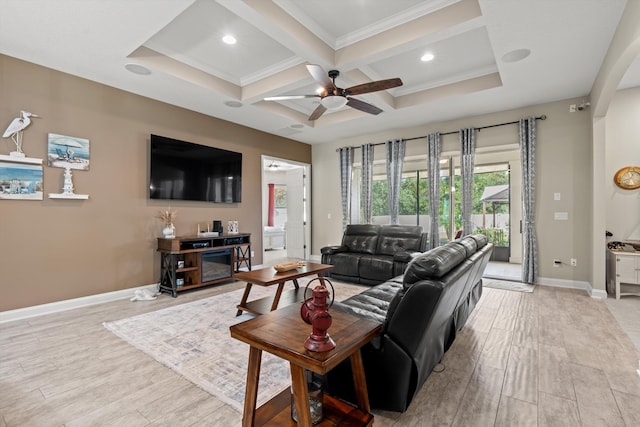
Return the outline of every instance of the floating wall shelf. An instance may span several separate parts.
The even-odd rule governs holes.
[[[69,194],[61,193],[55,194],[57,193],[49,193],[48,197],[54,199],[88,199],[90,195],[80,194]]]
[[[0,155],[0,160],[5,161],[24,163],[33,164],[39,164],[39,165],[43,163],[43,159],[16,156],[4,155]]]

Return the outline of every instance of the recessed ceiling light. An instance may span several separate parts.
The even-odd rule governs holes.
[[[222,39],[223,42],[230,45],[236,44],[237,41],[235,37],[231,35],[225,35]]]
[[[426,53],[421,57],[421,61],[426,62],[432,61],[435,57],[433,53]]]
[[[229,107],[236,108],[242,107],[243,105],[241,102],[237,101],[226,101],[224,104]]]
[[[517,49],[511,51],[507,53],[502,56],[502,61],[506,63],[512,63],[520,61],[526,58],[530,55],[531,51],[528,49]]]
[[[293,124],[289,126],[293,129],[300,129],[304,127],[304,125],[300,124]]]
[[[149,69],[142,65],[134,63],[127,63],[126,65],[125,63],[125,68],[129,71],[136,74],[143,75],[149,75],[152,73]]]

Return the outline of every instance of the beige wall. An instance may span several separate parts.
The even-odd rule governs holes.
[[[518,120],[523,117],[546,115],[548,119],[538,122],[537,131],[536,223],[539,248],[539,276],[560,281],[575,282],[586,282],[589,278],[590,252],[590,169],[590,134],[591,120],[588,112],[569,113],[569,105],[582,99],[564,101],[424,126],[369,135],[313,146],[313,191],[315,195],[313,207],[313,254],[319,254],[322,246],[340,244],[342,216],[340,194],[338,155],[335,148],[381,142],[387,139],[416,137],[437,131],[444,133],[457,130],[464,127],[481,126]],[[477,148],[481,151],[512,147],[518,140],[518,125],[511,125],[482,130],[477,135]],[[424,140],[407,142],[407,156],[426,151]],[[443,136],[443,152],[458,150],[458,141],[456,135]],[[578,268],[564,266],[556,269],[552,264],[555,257],[569,263],[570,258],[578,258]],[[554,221],[554,212],[568,212],[570,221]],[[383,156],[383,147],[376,147],[376,158]],[[554,201],[553,195],[557,192],[561,192],[561,201]],[[356,159],[360,154],[360,150],[356,150]]]
[[[602,202],[606,210],[606,228],[615,235],[609,240],[627,240],[632,232],[637,229],[640,231],[640,190],[624,190],[617,187],[613,182],[613,176],[619,169],[625,166],[640,166],[640,120],[640,87],[617,92],[609,107],[606,118],[606,137],[605,174],[606,178],[605,191],[605,197]]]
[[[23,109],[39,114],[24,134],[24,150],[29,157],[46,159],[47,133],[55,133],[90,139],[91,160],[90,171],[74,171],[75,193],[91,195],[87,201],[46,199],[47,193],[60,193],[63,181],[63,169],[44,166],[44,201],[0,200],[0,267],[1,311],[129,288],[157,282],[159,278],[159,256],[156,251],[156,238],[160,233],[160,223],[154,216],[169,205],[179,211],[175,226],[179,235],[195,234],[197,223],[206,224],[215,219],[239,221],[241,231],[252,233],[254,238],[255,264],[261,263],[261,155],[268,155],[311,164],[311,146],[206,116],[52,70],[0,55],[0,126],[6,126]],[[243,152],[243,203],[231,205],[198,202],[154,201],[148,199],[148,140],[151,133],[236,151]],[[7,154],[16,148],[8,138],[0,141],[0,154]]]

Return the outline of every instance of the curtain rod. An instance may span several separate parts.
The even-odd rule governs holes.
[[[515,124],[519,124],[519,121],[512,121],[508,122],[490,125],[479,127],[474,128],[479,131],[485,129],[502,126]],[[405,138],[404,141],[408,141],[426,138],[429,136],[427,135],[423,136],[409,138]],[[441,136],[455,134],[459,133],[459,131],[454,131],[450,132],[440,133]],[[534,118],[537,120],[546,120],[547,116],[546,115],[542,115]],[[387,142],[382,142],[378,143],[370,144],[374,146],[383,145]],[[351,146],[350,148],[356,149],[361,148],[360,146]],[[340,149],[336,149],[337,152]]]

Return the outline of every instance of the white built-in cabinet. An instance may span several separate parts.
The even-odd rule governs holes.
[[[640,296],[640,252],[620,251],[608,250],[607,255],[607,288],[615,292],[616,299],[620,299],[620,296],[631,295],[636,295]],[[621,293],[621,284],[636,285],[630,288]]]

